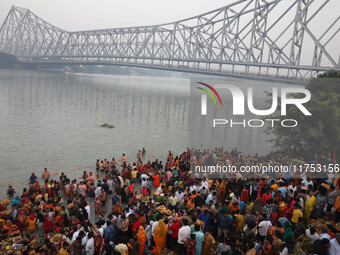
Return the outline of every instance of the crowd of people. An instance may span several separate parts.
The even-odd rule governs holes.
[[[45,168],[40,179],[33,172],[29,179],[29,186],[20,193],[10,186],[7,192],[9,199],[0,201],[0,254],[27,254],[31,255],[58,254],[96,255],[127,254],[166,254],[207,255],[212,254],[225,255],[304,255],[308,254],[329,255],[340,255],[340,177],[336,174],[315,177],[307,173],[290,172],[283,175],[243,176],[240,172],[235,176],[213,176],[195,173],[191,165],[209,162],[216,164],[232,164],[238,166],[249,163],[263,164],[275,162],[299,166],[301,160],[290,160],[288,156],[277,153],[271,153],[265,156],[244,156],[235,149],[229,152],[220,147],[210,151],[189,150],[176,157],[169,151],[166,162],[156,161],[143,162],[146,152],[144,148],[138,151],[135,162],[129,162],[125,154],[118,160],[98,159],[92,172],[84,171],[80,179],[71,179],[64,173],[54,180]],[[314,163],[323,165],[334,163],[335,158],[330,155],[315,156]]]

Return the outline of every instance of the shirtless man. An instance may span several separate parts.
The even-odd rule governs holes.
[[[116,158],[112,158],[112,159],[110,163],[111,165],[111,169],[113,169],[115,165],[118,165],[115,159]]]
[[[101,160],[97,159],[96,164],[96,170],[99,171],[100,165],[100,161]]]
[[[110,163],[107,161],[104,167],[105,167],[105,171],[107,174],[110,170]]]
[[[122,154],[122,162],[125,163],[126,163],[126,155],[124,154]]]
[[[72,179],[71,189],[73,198],[74,197],[76,196],[78,192],[77,193],[78,187],[76,180],[75,178],[73,181]]]
[[[42,174],[42,179],[45,180],[49,179],[50,178],[50,174],[47,169],[48,168],[44,168],[44,170]]]
[[[72,197],[71,196],[71,186],[69,181],[68,180],[65,186],[64,185],[65,196],[68,198]]]
[[[103,161],[101,161],[100,166],[100,171],[104,171],[104,166],[105,166]]]

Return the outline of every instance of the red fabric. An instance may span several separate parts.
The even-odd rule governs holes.
[[[54,225],[53,221],[52,221],[48,218],[46,218],[44,225],[44,233],[47,234],[49,233],[50,229],[52,229]]]
[[[275,224],[279,217],[279,213],[277,212],[273,212],[271,217],[272,219],[273,224]]]
[[[273,252],[272,246],[270,244],[264,243],[264,244],[260,251],[259,250],[259,255],[271,255],[275,254]]]
[[[130,183],[127,188],[128,188],[129,193],[132,194],[133,194],[134,188],[135,188],[134,184]]]
[[[138,231],[138,229],[141,225],[141,223],[138,219],[131,227],[132,232],[135,232],[137,229]]]
[[[241,198],[240,196],[241,201],[245,202],[246,203],[247,203],[249,195],[249,190],[248,189],[244,189],[241,194]]]
[[[263,206],[264,205],[265,205],[267,200],[271,198],[272,198],[272,197],[271,193],[267,194],[268,193],[264,193],[262,197]]]
[[[172,230],[172,238],[176,239],[178,238],[178,234],[180,227],[180,222],[177,218],[177,221],[170,226],[169,229],[170,230]]]
[[[293,215],[294,207],[293,208],[289,208],[287,211],[286,209],[285,216],[289,221],[291,221]]]

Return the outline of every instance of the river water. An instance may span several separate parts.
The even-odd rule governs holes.
[[[56,179],[62,171],[72,178],[81,176],[83,170],[93,171],[96,159],[110,159],[114,157],[119,160],[124,152],[130,162],[136,159],[137,150],[145,147],[147,152],[144,160],[153,160],[157,158],[164,161],[169,150],[173,151],[177,155],[185,150],[189,146],[190,78],[104,75],[29,71],[18,71],[0,70],[0,197],[4,197],[8,185],[12,183],[18,194],[21,194],[22,188],[27,185],[27,179],[33,171],[40,177],[45,166]],[[237,142],[244,145],[244,150],[248,147],[247,142],[252,135],[242,133]],[[271,150],[271,144],[260,147],[257,142],[258,153],[262,154]],[[105,122],[114,125],[113,129],[99,127]],[[256,140],[265,140],[265,133],[259,133]]]

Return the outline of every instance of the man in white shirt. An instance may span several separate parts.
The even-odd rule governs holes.
[[[101,189],[101,187],[99,183],[98,186],[95,191],[95,197],[98,197],[100,195],[102,187]]]
[[[201,194],[205,197],[206,197],[209,191],[209,189],[205,186],[204,185],[200,187],[199,190],[200,194]]]
[[[267,235],[269,229],[272,225],[272,224],[269,220],[265,219],[267,218],[266,215],[262,215],[263,220],[259,223],[258,228],[259,235],[264,239]]]
[[[330,241],[329,254],[330,255],[339,255],[340,253],[340,233],[336,233],[336,234],[335,238]]]
[[[308,187],[310,185],[314,186],[312,185],[314,185],[313,182],[312,182],[310,177],[306,178],[308,179],[302,181],[301,183],[303,186],[307,186]]]
[[[178,191],[177,190],[175,194],[178,198],[178,203],[181,204],[182,198],[183,200],[184,194],[183,192],[180,188]]]
[[[321,240],[325,238],[329,240],[330,240],[332,239],[330,235],[328,233],[329,229],[325,226],[324,225],[321,229],[321,234],[319,238]]]
[[[79,234],[80,230],[75,226],[73,228],[74,231],[72,239],[72,242],[75,241]]]
[[[85,246],[86,255],[94,255],[94,250],[95,252],[94,246],[94,242],[93,233],[91,230],[88,234],[88,239]]]
[[[86,203],[85,209],[88,215],[88,220],[90,220],[91,214],[91,212],[89,204]]]
[[[209,189],[209,184],[207,180],[205,179],[203,179],[201,183],[201,187],[204,186],[208,189]]]
[[[159,221],[158,217],[157,219],[158,220],[154,222],[152,226],[151,233],[152,231],[152,236],[154,236],[156,228],[157,228]]]
[[[295,192],[297,188],[294,183],[292,183],[288,186],[288,190],[289,192],[294,191],[291,193],[294,193]]]
[[[119,175],[118,177],[120,184],[120,188],[121,190],[124,186],[124,182],[123,178]]]
[[[197,191],[197,187],[195,185],[191,184],[190,185],[189,190],[190,188],[190,192],[191,194],[194,190],[196,192]]]
[[[107,180],[107,184],[109,188],[109,193],[112,194],[113,188],[113,180],[110,178],[111,179]]]
[[[319,235],[316,233],[316,229],[313,227],[309,228],[311,229],[306,229],[306,236],[310,238],[311,245],[312,244],[316,241],[315,240],[319,239]]]
[[[191,228],[188,225],[188,221],[185,219],[182,220],[183,226],[179,229],[178,236],[178,242],[180,247],[179,252],[180,255],[183,254],[184,254],[185,249],[184,246],[186,242],[190,236],[191,232]]]
[[[95,233],[98,235],[98,234],[102,235],[100,236],[103,237],[104,229],[102,227],[100,222],[96,222],[94,226]]]
[[[217,200],[217,193],[218,192],[214,191],[212,193],[208,195],[206,201],[205,201],[207,208],[210,204],[210,201],[213,201],[213,204],[215,204]]]

